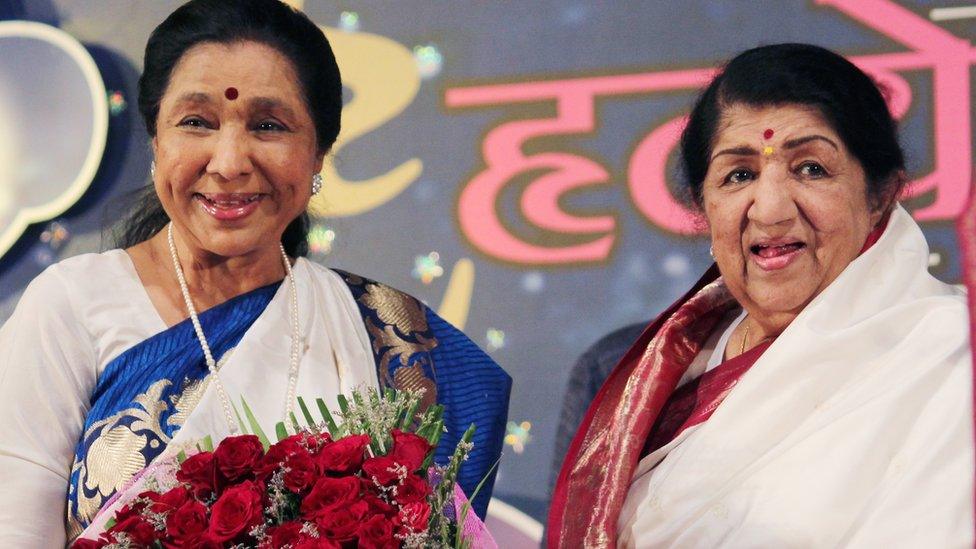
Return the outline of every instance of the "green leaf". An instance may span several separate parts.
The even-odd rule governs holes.
[[[337,400],[340,410],[343,415],[348,414],[349,407],[348,402],[346,398],[342,393],[337,396]]]
[[[302,428],[298,421],[298,420],[294,412],[289,412],[289,417],[292,423],[293,429],[296,434],[302,430]]]
[[[298,396],[297,400],[301,411],[308,426],[312,431],[316,433],[318,432],[317,423],[313,418],[303,398]]]
[[[400,426],[401,430],[405,430],[409,428],[413,425],[415,421],[415,417],[417,413],[420,403],[419,399],[414,401],[410,407],[406,411],[401,421]]]
[[[181,450],[178,454],[177,457],[178,463],[181,464],[185,461],[188,457],[185,452],[185,451]]]
[[[252,434],[247,430],[247,426],[243,420],[237,407],[231,402],[232,407],[238,423],[238,425],[242,432],[242,434]]]
[[[319,398],[315,400],[317,405],[330,434],[335,438],[338,438],[342,436],[337,425],[336,424],[333,417],[323,399]]]
[[[259,439],[265,451],[267,451],[270,446],[270,442],[254,415],[252,411],[244,399],[242,397],[241,401],[244,412],[252,431]]]
[[[289,436],[286,427],[284,423],[279,421],[275,426],[277,441],[283,440]]]
[[[204,451],[213,452],[214,448],[213,440],[211,435],[207,435],[202,441]]]

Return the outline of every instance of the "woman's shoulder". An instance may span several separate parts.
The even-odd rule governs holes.
[[[126,290],[130,285],[124,280],[133,276],[126,264],[127,256],[123,250],[112,250],[101,253],[86,253],[64,259],[47,267],[26,285],[13,310],[39,317],[63,317],[77,320],[84,317],[94,301],[101,306],[117,300],[124,301],[131,298]]]
[[[125,254],[120,250],[112,250],[104,253],[85,253],[64,259],[48,266],[29,282],[25,293],[32,289],[42,288],[46,291],[61,293],[61,290],[76,291],[99,280],[106,271],[115,268],[119,263],[119,254]]]
[[[125,272],[125,268],[128,257],[124,250],[114,249],[99,253],[85,253],[63,259],[43,270],[34,280],[44,280],[58,278],[68,285],[77,285],[84,286],[98,281],[102,275],[110,274],[114,276]]]
[[[351,291],[354,299],[360,307],[374,310],[378,309],[401,308],[407,307],[418,312],[423,312],[426,308],[423,302],[410,294],[378,281],[340,269],[327,267],[310,260],[305,261],[313,276],[329,279],[340,282]]]

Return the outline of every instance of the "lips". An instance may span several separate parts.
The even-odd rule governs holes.
[[[764,270],[770,271],[782,269],[788,266],[803,253],[806,248],[806,244],[801,241],[789,239],[773,239],[759,242],[750,246],[751,257],[756,264]]]
[[[265,195],[260,193],[197,193],[193,196],[200,204],[203,210],[215,218],[222,221],[229,221],[238,220],[248,216],[256,210]]]

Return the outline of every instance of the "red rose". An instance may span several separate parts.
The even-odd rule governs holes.
[[[323,432],[316,434],[306,435],[305,442],[308,449],[315,455],[317,455],[318,451],[326,445],[333,442],[332,436],[327,432]]]
[[[349,435],[339,440],[326,444],[321,450],[317,458],[320,468],[324,472],[329,472],[341,474],[351,474],[357,471],[362,465],[364,458],[364,452],[371,439],[368,435]]]
[[[393,526],[390,520],[380,515],[373,515],[371,518],[360,524],[357,530],[358,542],[359,549],[396,549],[399,545],[397,541],[394,537]]]
[[[303,448],[298,448],[300,449],[288,457],[285,461],[286,472],[284,476],[284,483],[287,489],[293,492],[298,493],[304,490],[313,484],[319,476],[318,468],[311,454]]]
[[[429,504],[425,501],[419,501],[404,505],[401,509],[398,515],[394,518],[394,522],[399,528],[401,534],[423,532],[427,530],[431,511]]]
[[[249,530],[263,520],[263,507],[262,503],[263,487],[259,484],[252,481],[245,481],[240,484],[228,488],[213,505],[207,535],[211,540],[222,543],[231,540],[240,534]]]
[[[131,542],[135,545],[146,546],[151,544],[158,539],[158,537],[154,527],[141,516],[130,516],[130,517],[113,525],[108,531],[111,541],[117,541],[116,535],[122,533],[126,534]]]
[[[319,528],[319,532],[326,538],[337,541],[348,541],[354,539],[359,525],[368,511],[368,506],[364,501],[360,500],[351,504],[333,508],[322,513],[316,519],[316,523]]]
[[[284,465],[285,460],[291,455],[303,449],[301,442],[301,435],[292,435],[278,442],[270,447],[268,451],[254,468],[257,477],[264,480]]]
[[[188,501],[180,507],[168,515],[166,521],[166,529],[167,535],[175,539],[180,540],[202,533],[207,529],[208,523],[206,506],[196,501]]]
[[[214,462],[214,457],[212,452],[202,452],[191,456],[182,463],[176,474],[177,480],[190,485],[190,489],[194,496],[200,499],[207,499],[216,489]]]
[[[218,471],[228,480],[232,482],[244,478],[253,478],[255,467],[264,455],[264,449],[257,435],[239,435],[223,439],[214,452],[214,460]]]
[[[424,438],[413,433],[407,433],[395,428],[392,432],[393,443],[392,456],[394,460],[406,466],[411,473],[419,469],[428,455],[433,450],[433,446]]]
[[[269,529],[268,533],[270,537],[270,548],[274,549],[278,549],[287,545],[293,545],[302,538],[301,531],[303,527],[303,523],[299,521],[290,521]]]
[[[401,479],[401,475],[405,476],[407,472],[405,468],[388,455],[366,459],[362,467],[363,471],[368,479],[373,480],[382,486],[390,486],[398,483]]]
[[[224,546],[220,543],[210,539],[209,538],[206,533],[201,533],[183,540],[180,540],[174,543],[163,543],[164,548],[169,549],[222,549]]]
[[[394,498],[396,502],[402,506],[411,503],[426,500],[428,496],[432,493],[432,489],[426,480],[417,475],[410,475],[398,486]]]
[[[140,501],[137,496],[137,499],[121,507],[116,513],[114,517],[116,523],[123,521],[132,516],[139,516],[145,509],[147,505],[144,501]],[[143,494],[138,495],[142,496]]]
[[[379,514],[389,518],[394,515],[396,511],[394,507],[381,499],[372,493],[367,493],[362,498],[364,502],[366,502],[369,507],[369,514]]]
[[[153,502],[150,506],[151,511],[158,513],[164,513],[172,511],[180,507],[191,498],[189,491],[183,486],[178,486],[161,495],[155,492],[149,492],[139,495],[145,497]]]
[[[303,500],[301,504],[301,513],[303,517],[312,519],[326,512],[339,505],[347,503],[357,499],[360,493],[360,481],[357,477],[349,476],[340,478],[326,477],[320,478],[315,484],[310,492]]]
[[[292,549],[341,549],[341,545],[331,540],[324,538],[304,538],[292,546]]]

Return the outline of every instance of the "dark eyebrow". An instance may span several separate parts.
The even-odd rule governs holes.
[[[785,141],[783,145],[784,149],[793,149],[801,146],[809,142],[818,140],[826,142],[836,150],[840,150],[837,144],[832,140],[824,136],[817,134],[798,138]]]
[[[715,158],[722,155],[746,156],[759,154],[759,151],[749,146],[741,146],[725,149],[719,151],[713,155],[710,161],[714,161]]]
[[[177,98],[176,102],[177,104],[186,103],[190,103],[205,104],[213,102],[211,98],[208,94],[201,92],[187,92]]]
[[[249,100],[249,105],[253,108],[263,110],[278,110],[283,112],[285,116],[293,119],[297,119],[297,116],[293,109],[292,109],[279,100],[271,97],[256,97]]]
[[[784,141],[783,147],[788,150],[797,148],[809,142],[818,140],[823,141],[831,145],[834,149],[839,151],[838,145],[832,140],[824,136],[817,134]],[[740,146],[732,148],[724,149],[715,153],[711,158],[712,162],[717,157],[724,154],[738,156],[747,156],[759,154],[759,151],[749,146]]]

